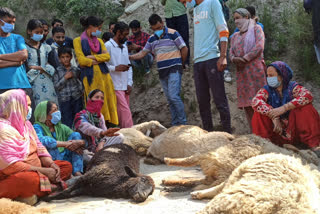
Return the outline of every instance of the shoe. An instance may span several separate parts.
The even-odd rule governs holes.
[[[224,70],[224,81],[228,83],[230,83],[232,80],[231,74],[229,70]]]

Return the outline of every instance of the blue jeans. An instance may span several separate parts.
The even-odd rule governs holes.
[[[181,77],[182,75],[178,71],[174,73],[168,73],[170,74],[166,77],[162,79],[160,79],[162,87],[167,98],[169,104],[172,120],[171,124],[174,126],[179,125],[183,125],[187,123],[186,115],[184,109],[184,104],[180,96],[181,82]]]
[[[145,57],[140,60],[132,60],[131,62],[132,66],[137,68],[140,69],[138,68],[143,68],[145,72],[148,72],[150,69],[153,63],[153,61],[154,59],[152,54],[150,53],[148,53]]]
[[[72,128],[73,123],[75,115],[82,110],[83,110],[83,101],[81,96],[79,99],[75,100],[72,97],[70,101],[64,102],[60,102],[60,109],[62,116],[62,120],[61,118],[62,123],[66,125],[71,128]]]

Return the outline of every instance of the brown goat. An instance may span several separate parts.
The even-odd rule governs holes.
[[[65,190],[57,194],[43,199],[46,201],[57,199],[62,199],[82,195],[97,197],[114,198],[129,198],[136,202],[143,202],[153,193],[154,187],[154,182],[151,177],[139,174],[139,159],[135,151],[129,146],[125,144],[115,144],[104,148],[95,154],[89,163],[86,173],[75,181],[75,183]]]

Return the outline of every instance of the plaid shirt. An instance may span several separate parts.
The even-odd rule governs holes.
[[[146,33],[141,31],[141,38],[139,39],[136,38],[135,35],[131,35],[128,40],[129,41],[130,41],[140,47],[139,50],[136,51],[138,52],[144,48],[150,36],[150,35]]]
[[[79,68],[72,66],[70,69],[71,72],[73,72],[73,77],[67,80],[64,77],[65,73],[66,75],[67,69],[63,66],[59,66],[53,76],[53,80],[54,86],[58,95],[58,98],[60,102],[65,102],[69,101],[73,98],[75,100],[79,99],[82,96],[83,92],[83,86],[81,82],[78,78],[80,72]]]

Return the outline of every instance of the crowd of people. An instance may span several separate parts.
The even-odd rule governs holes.
[[[160,0],[165,7],[165,21],[157,14],[151,15],[148,19],[153,35],[143,32],[139,20],[134,20],[128,24],[121,22],[110,22],[108,31],[102,35],[103,19],[95,16],[81,17],[80,22],[84,29],[80,36],[74,39],[67,37],[63,22],[55,18],[50,25],[44,20],[33,19],[28,22],[26,29],[26,38],[12,32],[15,26],[16,16],[10,8],[0,8],[0,181],[0,197],[15,198],[27,198],[34,195],[40,197],[60,188],[65,188],[65,181],[72,176],[81,176],[85,171],[85,166],[94,153],[106,146],[123,142],[124,137],[116,132],[121,128],[128,128],[134,126],[130,106],[130,95],[133,84],[133,73],[142,70],[145,74],[149,73],[154,59],[157,63],[159,78],[170,109],[172,126],[187,125],[187,118],[180,94],[183,71],[191,65],[190,56],[188,18],[186,12],[188,8],[193,9],[194,15],[194,80],[201,119],[203,128],[208,131],[214,130],[211,108],[211,95],[219,113],[223,131],[232,133],[230,111],[224,83],[227,59],[236,66],[236,73],[238,108],[244,110],[252,133],[268,139],[279,145],[290,144],[311,149],[320,155],[320,116],[312,105],[313,96],[306,88],[291,80],[293,75],[291,68],[284,62],[278,61],[266,66],[264,59],[265,38],[262,24],[258,22],[254,7],[240,8],[233,12],[233,19],[237,27],[230,39],[226,19],[220,0]],[[52,37],[47,38],[51,26]]]

